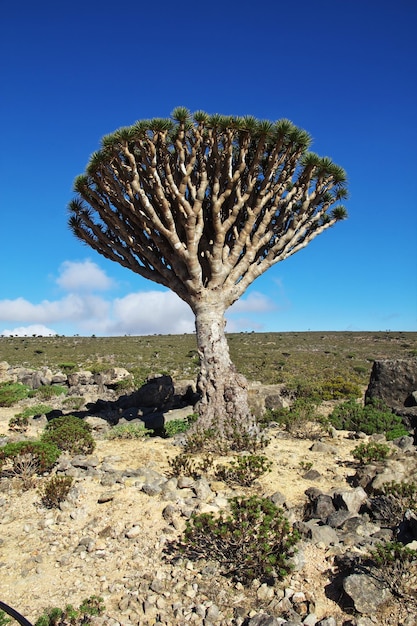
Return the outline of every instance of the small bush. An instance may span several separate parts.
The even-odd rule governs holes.
[[[29,424],[29,417],[20,415],[16,415],[10,419],[8,424],[9,430],[11,430],[17,432],[23,433],[27,431]]]
[[[94,595],[84,600],[77,610],[71,605],[67,605],[65,609],[54,607],[46,610],[42,616],[35,622],[35,626],[85,626],[92,623],[91,617],[101,615],[105,609],[103,602],[103,598]]]
[[[147,429],[146,427],[141,424],[122,424],[114,426],[111,430],[107,433],[106,438],[111,440],[114,439],[136,439],[143,438],[151,434],[152,430]]]
[[[26,407],[23,411],[16,415],[18,417],[22,416],[23,417],[32,417],[37,415],[41,415],[49,413],[52,409],[52,407],[48,405],[42,404],[38,404],[40,405],[35,405],[30,407]]]
[[[21,400],[28,397],[31,389],[27,386],[19,383],[11,383],[5,382],[0,384],[0,407],[9,407]]]
[[[77,364],[73,362],[62,362],[64,363],[59,363],[58,366],[61,370],[62,372],[66,373],[70,373],[75,372],[78,368]]]
[[[242,428],[237,419],[231,419],[228,423],[223,425],[223,431],[217,429],[215,423],[212,427],[204,429],[198,426],[198,421],[193,427],[187,437],[185,447],[185,451],[191,453],[206,451],[212,452],[223,455],[226,455],[231,452],[238,452],[247,451],[253,453],[263,448],[267,445],[268,441],[266,437],[256,431],[252,432]]]
[[[327,381],[324,381],[321,386],[321,392],[320,396],[322,400],[332,400],[346,398],[359,398],[363,395],[360,387],[357,383],[347,380],[340,376],[337,376]]]
[[[46,508],[57,508],[60,504],[67,496],[71,488],[73,482],[73,478],[69,476],[54,476],[46,482],[39,490],[42,503]]]
[[[356,459],[362,464],[366,464],[377,461],[383,461],[389,456],[390,452],[390,447],[382,443],[372,442],[362,443],[353,449],[352,456]]]
[[[188,431],[193,423],[197,420],[198,416],[196,414],[192,414],[183,419],[177,419],[169,421],[164,424],[162,436],[168,438],[175,436],[177,434],[183,433]]]
[[[68,389],[65,387],[58,385],[44,385],[35,390],[31,391],[30,395],[38,397],[45,400],[48,400],[61,395],[67,395]]]
[[[400,505],[403,511],[409,509],[417,512],[417,483],[413,482],[398,482],[392,481],[382,485],[382,490],[384,494],[393,496]]]
[[[168,462],[171,469],[170,476],[176,476],[181,475],[191,477],[197,479],[206,474],[211,468],[213,464],[213,457],[209,454],[207,454],[198,460],[190,454],[186,453],[181,453]]]
[[[408,432],[402,423],[401,417],[394,414],[385,406],[372,403],[362,406],[352,399],[337,406],[331,414],[330,419],[331,424],[337,429],[346,430],[351,430],[357,432],[363,432],[369,435],[376,433],[384,433],[387,439],[391,440],[408,434]]]
[[[386,584],[395,597],[407,602],[408,608],[417,607],[417,591],[415,582],[417,574],[417,551],[409,548],[401,543],[397,542],[388,542],[384,544],[377,544],[375,550],[371,551],[369,556],[374,566],[371,570],[377,570],[372,572],[378,579]]]
[[[67,451],[71,454],[88,454],[92,453],[95,447],[95,443],[91,433],[91,428],[89,424],[74,416],[68,415],[51,420],[47,425],[44,432],[41,437],[42,442],[55,444],[60,450]]]
[[[34,456],[36,460],[36,472],[39,473],[50,471],[55,464],[61,453],[60,449],[56,445],[51,442],[35,441],[24,441],[5,444],[0,450],[0,468],[7,462],[11,463],[12,469],[14,464],[19,462],[19,456],[29,454]]]
[[[68,409],[78,410],[84,405],[85,401],[84,397],[75,396],[71,396],[66,398],[63,400],[63,406],[70,408]]]
[[[242,486],[249,486],[257,479],[266,472],[269,471],[272,464],[265,456],[250,454],[251,455],[237,456],[231,461],[229,466],[217,466],[215,473],[215,477],[227,484],[238,484]]]
[[[38,467],[37,457],[31,453],[21,453],[12,458],[12,466],[11,471],[12,475],[20,479],[23,490],[27,490],[33,487]]]
[[[267,425],[272,421],[276,422],[286,430],[294,437],[316,439],[324,435],[328,429],[328,420],[317,413],[317,404],[315,401],[301,397],[296,399],[290,408],[281,408],[267,411],[260,421],[263,426]]]
[[[18,432],[26,432],[29,425],[29,418],[38,415],[46,414],[52,410],[51,406],[41,404],[26,408],[21,412],[17,414],[9,420],[9,429]]]
[[[187,524],[183,537],[170,547],[175,551],[179,551],[191,560],[203,559],[216,560],[220,565],[222,574],[246,585],[256,579],[267,582],[285,577],[291,570],[289,558],[299,537],[298,533],[292,530],[281,509],[268,499],[254,496],[249,498],[233,498],[230,502],[230,513],[222,512],[217,516],[210,514],[194,515]]]

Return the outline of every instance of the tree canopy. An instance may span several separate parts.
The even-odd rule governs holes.
[[[144,120],[102,138],[101,149],[92,155],[85,174],[75,180],[75,190],[79,195],[70,204],[70,226],[75,235],[102,254],[146,278],[172,289],[193,308],[194,299],[206,291],[221,291],[226,308],[239,298],[254,279],[273,265],[303,248],[316,236],[346,216],[345,208],[338,203],[346,197],[346,173],[329,159],[308,151],[311,140],[309,134],[284,118],[275,122],[258,120],[250,116],[240,117],[212,115],[199,111],[191,115],[187,109],[180,107],[173,111],[171,118]]]

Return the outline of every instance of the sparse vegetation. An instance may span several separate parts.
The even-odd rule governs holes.
[[[52,477],[43,484],[39,489],[42,504],[47,508],[57,508],[60,504],[67,496],[71,488],[73,482],[73,478],[69,476],[62,476],[58,475]]]
[[[143,438],[151,434],[153,431],[140,424],[133,423],[135,424],[122,424],[114,426],[106,435],[107,439],[138,439]]]
[[[417,485],[414,481],[406,482],[405,481],[399,482],[392,481],[383,485],[383,493],[386,495],[391,495],[400,505],[403,511],[409,509],[417,512]]]
[[[43,615],[39,617],[34,626],[86,626],[92,622],[91,618],[102,614],[105,609],[103,602],[103,598],[93,595],[82,602],[77,610],[71,604],[67,605],[65,609],[54,607],[46,610]]]
[[[294,437],[316,439],[324,435],[328,429],[328,419],[322,416],[317,411],[319,401],[301,396],[295,400],[291,407],[269,410],[266,411],[265,415],[261,417],[259,421],[262,426],[266,426],[272,422],[276,422]]]
[[[384,544],[377,544],[376,548],[369,555],[374,565],[372,568],[374,574],[378,579],[386,584],[396,598],[406,601],[415,607],[417,606],[417,591],[415,583],[417,572],[417,551],[410,548],[398,542],[388,542]]]
[[[173,550],[181,553],[191,560],[205,559],[218,561],[222,574],[247,585],[257,578],[262,582],[284,578],[291,570],[290,556],[299,537],[298,533],[291,528],[281,509],[268,499],[253,496],[248,498],[233,498],[230,502],[230,512],[220,512],[218,516],[211,514],[194,515],[188,523],[182,538],[171,546]]]
[[[55,397],[62,395],[66,395],[68,392],[68,388],[60,385],[43,385],[37,389],[30,392],[30,395],[38,397],[44,400],[49,400]]]
[[[212,467],[213,463],[213,459],[212,455],[208,454],[205,455],[199,459],[188,453],[182,453],[169,460],[169,465],[171,469],[170,475],[175,476],[186,476],[194,478],[192,479],[197,479],[207,474],[207,473]]]
[[[176,419],[165,422],[162,432],[163,437],[169,438],[179,434],[187,432],[190,428],[192,424],[196,421],[198,416],[196,414],[192,414],[183,419]]]
[[[227,334],[232,359],[238,370],[250,380],[260,380],[266,384],[282,383],[295,390],[300,381],[314,380],[316,386],[337,376],[361,385],[367,385],[374,359],[413,357],[417,354],[417,332],[306,332],[272,333],[235,333]],[[25,365],[34,369],[46,363],[50,368],[61,369],[60,365],[64,363],[77,363],[77,369],[88,369],[94,364],[101,372],[116,365],[127,369],[135,376],[135,386],[139,387],[149,375],[155,373],[155,353],[158,353],[157,370],[164,369],[177,379],[195,378],[198,371],[195,336],[191,334],[178,335],[167,335],[111,337],[0,337],[1,358],[12,366]],[[43,352],[41,361],[33,350],[39,347]],[[354,358],[346,357],[354,354]]]

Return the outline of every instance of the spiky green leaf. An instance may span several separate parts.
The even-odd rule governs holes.
[[[336,220],[339,221],[346,219],[348,216],[347,212],[344,206],[340,205],[337,205],[339,206],[334,207],[331,212],[331,217]]]
[[[188,122],[191,118],[191,114],[189,110],[185,107],[176,107],[173,111],[171,115],[172,118],[178,122],[183,123]]]

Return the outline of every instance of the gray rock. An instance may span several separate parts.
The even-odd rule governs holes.
[[[99,465],[99,458],[92,456],[87,456],[77,455],[71,459],[71,463],[73,467],[85,469],[94,468]]]
[[[155,496],[160,494],[162,490],[160,484],[156,483],[145,483],[142,487],[142,491],[148,495],[151,496]]]
[[[352,574],[343,580],[343,589],[352,600],[357,611],[362,614],[369,615],[375,614],[380,606],[386,602],[392,599],[392,595],[388,588],[374,578],[366,574]]]
[[[205,478],[200,478],[192,483],[192,488],[195,493],[197,498],[198,498],[202,501],[207,502],[209,499],[213,498],[214,494]]]
[[[325,521],[331,514],[335,512],[335,506],[334,508],[332,497],[324,494],[320,494],[312,503],[307,515],[308,515],[308,519],[319,519]]]
[[[249,619],[248,626],[280,626],[280,622],[274,617],[266,614],[259,614]],[[288,622],[284,622],[285,625]]]
[[[317,480],[322,477],[321,476],[320,472],[314,469],[310,469],[301,477],[306,480]]]
[[[337,455],[338,453],[338,449],[334,446],[332,446],[326,443],[319,441],[320,442],[316,442],[310,447],[310,451],[315,452]]]
[[[336,491],[333,497],[333,502],[336,510],[343,509],[353,514],[357,514],[362,506],[367,500],[367,495],[365,491],[362,487],[358,487],[353,490],[340,490]]]
[[[325,520],[325,523],[333,528],[340,528],[343,524],[347,520],[352,516],[350,512],[346,510],[339,510],[330,514],[328,518]]]
[[[310,520],[305,523],[307,530],[306,535],[314,544],[321,543],[325,544],[326,546],[335,545],[339,544],[339,539],[337,534],[334,529],[327,525],[321,525],[317,524],[314,520]]]

